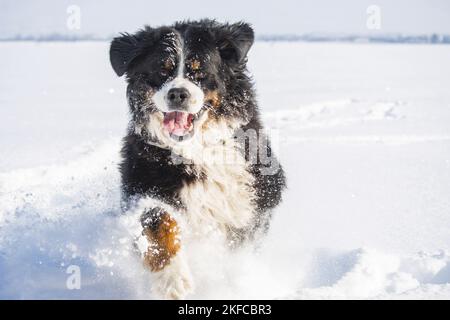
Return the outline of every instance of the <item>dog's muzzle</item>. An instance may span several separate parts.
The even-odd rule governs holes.
[[[205,111],[203,107],[199,112],[194,114],[189,112],[179,111],[163,112],[164,117],[163,122],[163,127],[165,131],[169,134],[171,138],[177,141],[181,141],[186,140],[190,138],[194,135],[198,125],[198,121],[202,116]]]

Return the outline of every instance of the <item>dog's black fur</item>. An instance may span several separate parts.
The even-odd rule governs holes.
[[[204,173],[194,170],[195,163],[173,163],[171,151],[157,146],[145,130],[136,133],[135,126],[148,120],[148,114],[154,111],[154,107],[148,103],[148,94],[157,91],[171,75],[171,71],[163,70],[162,63],[173,51],[171,42],[174,32],[181,34],[189,51],[193,56],[200,57],[209,56],[209,61],[203,65],[200,73],[188,70],[188,77],[206,92],[215,91],[220,97],[220,103],[211,113],[210,117],[236,119],[245,124],[240,129],[253,129],[259,133],[262,128],[252,82],[246,70],[247,53],[254,41],[254,34],[252,29],[247,23],[223,24],[210,20],[203,20],[195,22],[180,22],[168,27],[153,28],[147,27],[133,35],[125,34],[113,40],[110,51],[110,59],[115,72],[120,76],[125,74],[128,83],[127,94],[132,118],[122,151],[123,161],[120,166],[125,200],[149,195],[177,208],[182,208],[183,204],[178,197],[178,193],[184,182],[188,184],[200,179],[207,179]],[[252,226],[241,232],[241,237],[246,238],[267,222],[269,213],[281,200],[281,192],[285,185],[284,173],[280,166],[273,174],[265,175],[260,172],[263,164],[257,162],[250,165],[248,169],[255,178],[254,189],[256,194],[255,207],[256,215]],[[264,153],[271,155],[270,145],[264,145]],[[152,225],[157,224],[157,219],[153,219]],[[244,152],[250,149],[242,145]]]

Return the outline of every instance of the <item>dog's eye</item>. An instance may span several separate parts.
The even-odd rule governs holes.
[[[141,74],[140,74],[138,78],[140,81],[150,86],[152,85],[152,82],[150,77],[149,74],[145,73]]]
[[[164,78],[169,76],[174,67],[173,61],[170,59],[166,59],[161,67],[160,72],[159,71],[160,76]]]
[[[195,80],[202,80],[206,78],[206,73],[202,72],[198,71],[200,72],[196,72],[194,75]]]

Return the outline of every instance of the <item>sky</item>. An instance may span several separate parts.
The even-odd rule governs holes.
[[[450,0],[444,0],[317,0],[313,1],[295,0],[260,0],[256,1],[242,0],[221,0],[217,1],[193,0],[93,0],[0,0],[0,37],[4,38],[16,35],[42,35],[54,33],[69,34],[90,34],[103,37],[126,31],[132,32],[147,24],[153,26],[169,24],[177,20],[194,19],[207,17],[230,22],[241,20],[249,22],[254,26],[256,33],[262,35],[320,33],[340,33],[369,34],[374,32],[411,34],[432,33],[450,33]],[[380,10],[380,29],[368,29],[366,23],[368,16],[366,10],[371,5],[377,5]],[[76,5],[80,10],[79,29],[66,27],[69,15],[66,10],[72,5]]]

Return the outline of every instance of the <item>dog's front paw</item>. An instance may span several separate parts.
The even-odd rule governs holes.
[[[176,255],[164,269],[154,274],[155,278],[153,286],[153,292],[158,298],[167,299],[183,299],[194,290],[194,283],[190,271],[181,255]]]

